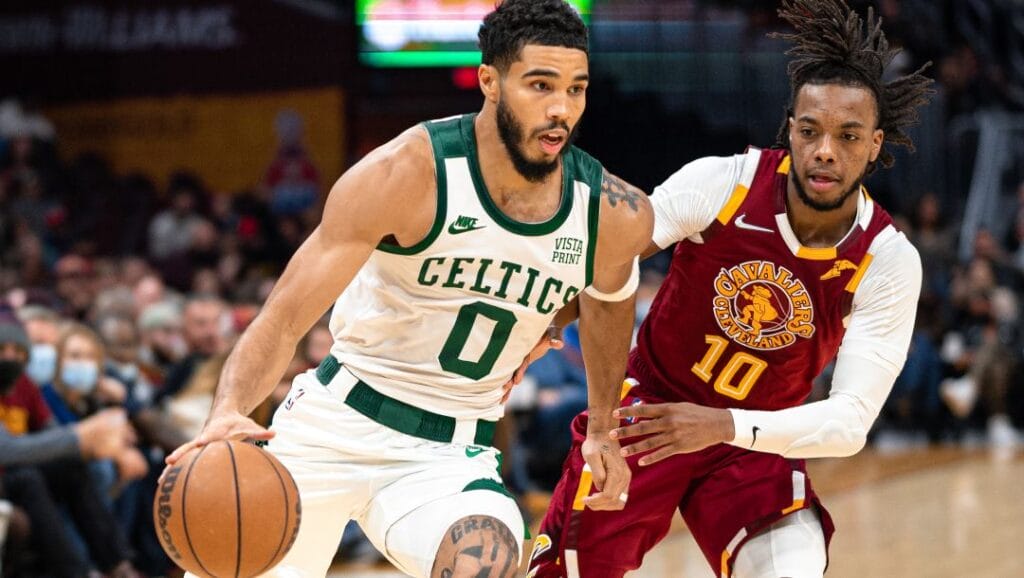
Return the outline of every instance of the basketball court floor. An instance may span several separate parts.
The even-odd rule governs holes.
[[[894,451],[866,450],[851,458],[808,461],[813,482],[839,527],[832,543],[828,578],[1024,578],[1024,450],[934,448]],[[633,578],[714,578],[682,522],[646,557],[643,568],[629,575]],[[336,565],[329,576],[353,578],[388,578],[402,576],[387,567],[360,567]]]

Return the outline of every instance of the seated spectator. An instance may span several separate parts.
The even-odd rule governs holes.
[[[55,377],[57,356],[56,348],[60,335],[60,318],[54,311],[41,306],[29,305],[19,309],[17,315],[23,324],[32,345],[26,372],[29,378],[38,385],[51,383]]]
[[[103,344],[95,333],[84,325],[71,324],[64,331],[57,347],[57,373],[52,383],[43,385],[41,390],[50,410],[59,424],[73,424],[105,407],[124,407],[127,400],[127,391],[124,384],[99,372],[106,356]],[[112,462],[99,462],[96,467],[97,475],[103,478],[101,488],[112,495],[124,485],[145,475],[148,470],[147,461],[138,449],[132,446],[115,456]]]
[[[182,332],[180,319],[181,315],[180,307],[171,301],[161,301],[142,310],[137,321],[141,342],[140,360],[144,367],[152,368],[156,373],[147,377],[161,387],[170,368],[183,359],[188,352]]]
[[[198,366],[204,361],[225,352],[228,346],[225,326],[227,322],[225,305],[221,299],[214,296],[199,295],[188,298],[183,313],[183,335],[187,351],[186,356],[170,368],[158,397],[175,395],[187,385]]]
[[[563,338],[564,344],[562,350],[552,350],[536,361],[527,369],[526,376],[536,384],[537,391],[535,412],[520,430],[521,448],[524,452],[527,471],[530,483],[550,492],[561,475],[562,462],[571,445],[570,424],[575,416],[587,407],[586,373],[583,367],[577,324],[573,323],[565,329]]]
[[[112,513],[106,508],[85,464],[74,449],[84,454],[104,457],[123,451],[125,441],[129,436],[123,412],[111,410],[51,434],[52,419],[38,388],[24,377],[23,369],[28,360],[30,344],[27,334],[10,312],[0,310],[0,440],[0,446],[12,451],[0,451],[2,497],[23,509],[31,525],[31,546],[39,554],[34,561],[39,569],[25,569],[26,573],[63,577],[86,577],[92,567],[89,557],[101,571],[112,577],[132,577],[136,572],[130,561],[133,554]],[[61,509],[65,507],[88,548],[86,552],[78,551],[70,533],[66,531]],[[10,436],[26,436],[24,442],[11,441]]]

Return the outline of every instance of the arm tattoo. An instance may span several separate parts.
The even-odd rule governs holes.
[[[472,574],[459,573],[463,575],[471,575],[475,578],[503,578],[512,576],[518,568],[518,544],[512,532],[501,521],[489,516],[469,516],[460,524],[454,525],[450,530],[450,538],[455,547],[455,554],[450,563],[444,563],[440,569],[440,577],[447,578],[454,576],[456,568],[470,570]]]
[[[628,183],[606,171],[605,170],[602,182],[601,194],[608,197],[609,204],[613,207],[617,207],[620,201],[625,202],[635,212],[639,212],[639,205],[642,192]]]

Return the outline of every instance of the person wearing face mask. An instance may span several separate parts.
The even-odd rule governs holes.
[[[28,363],[25,369],[26,375],[36,384],[40,386],[52,382],[55,376],[57,356],[56,347],[60,334],[60,318],[53,310],[37,305],[27,305],[17,310],[17,316],[23,325],[31,344]]]
[[[53,383],[43,385],[41,389],[50,409],[59,423],[66,424],[75,423],[105,407],[124,407],[127,396],[126,386],[112,378],[100,374],[100,368],[104,358],[104,345],[95,332],[83,325],[75,323],[66,328],[57,345],[57,366]],[[112,464],[94,466],[104,488],[116,492],[115,484],[122,485],[145,476],[148,470],[147,461],[134,445],[114,457]]]
[[[66,508],[85,540],[88,552],[98,568],[112,576],[131,576],[135,572],[130,560],[133,554],[111,513],[105,508],[98,490],[93,484],[84,460],[112,457],[123,451],[129,432],[123,410],[107,409],[75,424],[62,427],[56,426],[38,388],[24,375],[31,345],[24,328],[8,310],[0,308],[0,498],[10,501],[25,514],[31,529],[25,540],[36,553],[33,571],[57,577],[85,577],[92,566],[73,545],[70,535],[65,532],[65,521],[60,509]]]

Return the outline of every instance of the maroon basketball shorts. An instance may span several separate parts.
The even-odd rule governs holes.
[[[832,521],[813,491],[802,460],[790,460],[777,455],[750,451],[722,444],[695,453],[676,455],[655,464],[642,467],[637,464],[639,456],[631,456],[627,461],[633,471],[627,506],[621,511],[594,511],[584,508],[582,498],[596,491],[580,450],[586,434],[586,413],[578,415],[572,425],[573,444],[534,546],[528,577],[545,578],[619,578],[626,572],[639,568],[645,554],[667,534],[675,511],[679,511],[714,572],[725,578],[731,577],[733,561],[741,546],[750,538],[791,512],[814,505],[818,507],[827,544],[833,531]],[[624,397],[622,406],[649,401],[637,388]]]

